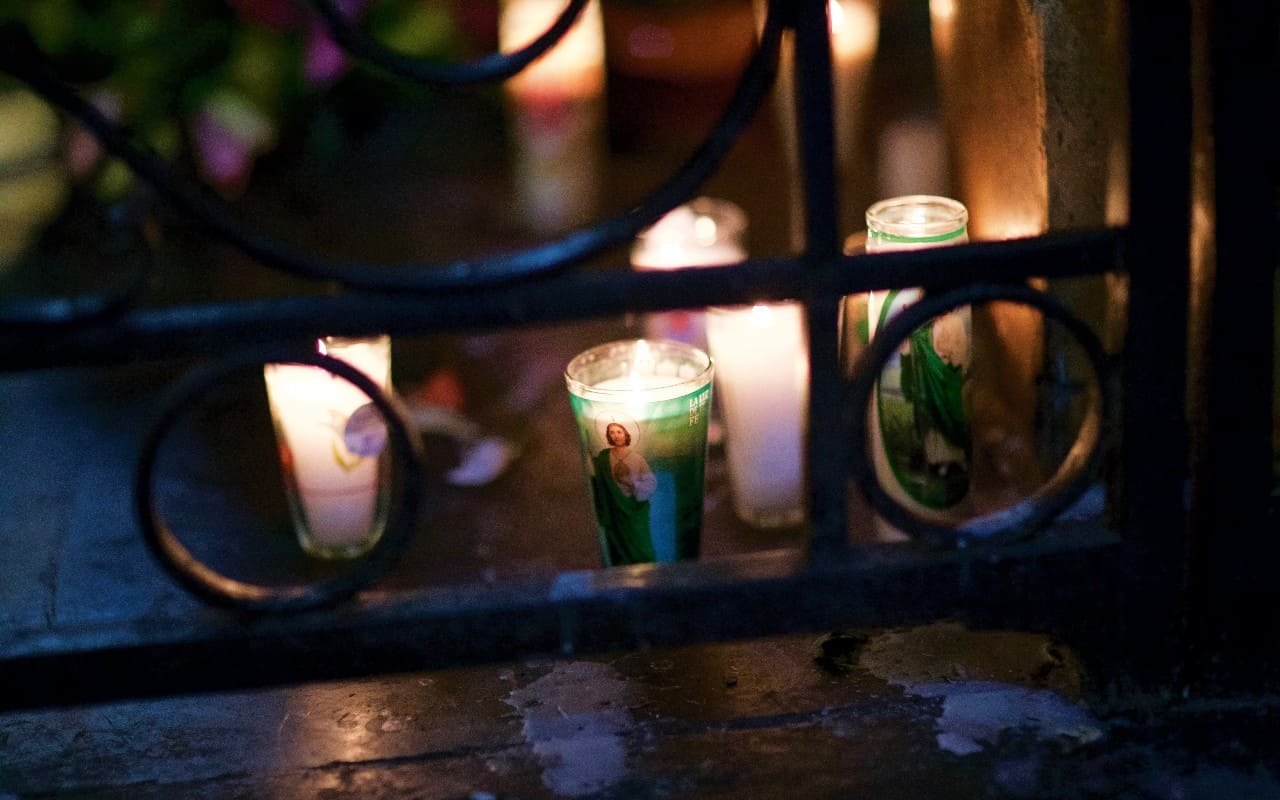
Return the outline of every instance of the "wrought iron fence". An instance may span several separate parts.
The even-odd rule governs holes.
[[[1275,250],[1275,168],[1255,175],[1232,141],[1272,149],[1236,79],[1247,63],[1214,49],[1214,122],[1218,129],[1216,212],[1220,288],[1210,313],[1218,327],[1211,345],[1209,443],[1195,517],[1185,502],[1194,467],[1188,453],[1187,359],[1193,159],[1192,4],[1135,3],[1129,11],[1131,190],[1127,226],[913,252],[846,255],[838,226],[826,0],[773,0],[756,51],[718,124],[688,161],[628,212],[525,249],[443,263],[376,264],[331,260],[266,237],[187,184],[58,78],[23,30],[5,30],[0,65],[74,118],[147,182],[161,201],[266,268],[341,287],[331,294],[152,307],[136,303],[150,265],[142,236],[129,224],[110,226],[125,258],[111,287],[93,296],[0,300],[0,366],[7,371],[133,363],[194,356],[214,362],[175,386],[142,454],[135,488],[138,519],[155,554],[176,579],[223,612],[145,625],[10,631],[0,636],[0,676],[7,706],[38,705],[255,686],[449,666],[477,661],[719,639],[829,626],[894,625],[954,616],[975,625],[1020,627],[1058,634],[1093,658],[1098,688],[1171,690],[1211,659],[1248,650],[1235,619],[1277,573],[1274,536],[1266,509],[1271,456],[1257,445],[1260,426],[1269,431],[1270,365],[1227,376],[1227,352],[1251,336],[1241,317],[1269,325]],[[352,597],[385,575],[410,537],[424,482],[413,437],[401,422],[394,401],[340,362],[283,345],[324,335],[414,335],[487,326],[509,327],[611,314],[797,298],[806,306],[810,358],[807,548],[665,565],[564,573],[556,578]],[[154,452],[176,414],[230,370],[276,360],[313,363],[358,383],[385,411],[403,470],[396,521],[373,553],[333,579],[285,591],[242,584],[211,572],[184,550],[153,511]],[[879,487],[865,451],[865,414],[878,368],[916,326],[948,308],[1006,299],[1035,307],[1081,340],[1102,388],[1107,422],[1076,462],[1032,501],[983,523],[997,535],[966,538],[961,530],[913,521]],[[584,260],[622,245],[675,206],[692,198],[718,167],[772,89],[783,33],[795,35],[795,83],[804,203],[804,247],[792,257],[753,259],[731,266],[669,272],[581,270]],[[327,0],[314,5],[345,49],[398,79],[445,85],[505,80],[532,61],[568,30],[587,0],[569,0],[552,29],[523,51],[451,66],[411,59],[385,49],[345,21]],[[1107,356],[1090,330],[1049,294],[1026,287],[1026,279],[1124,273],[1130,284],[1124,356]],[[852,376],[844,374],[837,331],[841,298],[854,292],[924,286],[929,297],[877,338]],[[916,547],[870,548],[849,545],[847,491],[853,476],[878,512],[916,534]],[[1113,515],[1079,523],[1056,519],[1098,473],[1110,447],[1119,454]],[[1216,11],[1217,25],[1246,24],[1252,12]],[[1251,52],[1275,57],[1263,25]],[[1231,588],[1246,565],[1258,581]],[[1233,635],[1207,634],[1210,622]]]

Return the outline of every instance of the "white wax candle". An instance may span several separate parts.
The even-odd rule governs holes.
[[[602,101],[605,78],[603,22],[598,2],[589,2],[573,26],[556,45],[507,82],[508,112],[514,145],[514,177],[517,200],[527,224],[536,231],[555,233],[590,221],[597,209],[600,163],[604,150]],[[505,53],[524,46],[548,29],[564,8],[562,0],[503,0],[499,22],[499,41]]]
[[[639,270],[666,270],[690,267],[718,266],[743,261],[747,255],[742,240],[745,227],[745,215],[739,207],[727,201],[710,198],[699,198],[689,203],[675,208],[639,235],[633,245],[630,257],[632,268]],[[678,310],[648,315],[645,321],[647,335],[651,338],[676,340],[702,348],[706,346],[705,315],[699,311]]]
[[[585,6],[574,25],[559,42],[509,81],[508,88],[516,97],[529,102],[562,101],[589,97],[600,94],[604,88],[605,58],[602,14],[598,2],[592,1]],[[549,28],[564,9],[563,0],[503,0],[499,22],[499,44],[504,53],[525,47]]]
[[[380,533],[377,515],[379,484],[379,453],[385,438],[362,443],[352,438],[363,414],[377,414],[373,408],[360,412],[355,425],[349,425],[352,415],[372,401],[351,383],[320,368],[303,365],[275,364],[263,368],[268,397],[286,472],[290,473],[296,502],[305,521],[305,530],[300,533],[304,546],[320,554],[340,554],[357,551]],[[356,367],[385,391],[390,383],[389,339],[384,337],[374,340],[326,340],[327,353]]]
[[[731,309],[713,308],[707,314],[707,331],[711,353],[716,365],[716,389],[727,429],[725,442],[736,513],[744,520],[763,527],[796,524],[802,520],[804,505],[804,444],[807,416],[809,364],[802,305],[797,303],[783,303]]]
[[[867,87],[879,35],[879,15],[873,0],[828,0],[829,35],[831,47],[835,156],[845,182],[861,178],[848,172],[856,163],[853,159],[864,114],[864,105],[868,97]],[[780,138],[790,166],[789,196],[791,241],[794,248],[802,249],[805,244],[802,185],[796,178],[800,173],[798,135],[796,124],[793,36],[788,33],[783,40],[775,92],[775,113]],[[767,8],[766,0],[756,0],[758,18],[763,25]]]
[[[878,38],[879,16],[872,4],[866,0],[831,0],[829,7],[830,36],[833,59],[833,93],[835,100],[837,158],[843,161],[851,156],[855,141],[856,127],[859,123],[865,91]]]

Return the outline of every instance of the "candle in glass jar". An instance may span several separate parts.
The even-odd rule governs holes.
[[[707,423],[711,403],[712,361],[704,351],[678,342],[640,340],[609,342],[581,353],[570,362],[565,373],[597,524],[597,537],[604,566],[692,559],[699,554],[707,441]]]
[[[327,558],[350,558],[369,550],[381,535],[385,520],[387,482],[384,478],[386,426],[371,399],[355,385],[317,366],[292,364],[270,364],[264,367],[264,376],[291,512],[301,546],[310,554]],[[390,342],[387,336],[358,339],[325,338],[318,343],[321,352],[352,365],[385,391],[390,384]]]
[[[799,524],[805,515],[804,444],[807,419],[809,364],[802,305],[792,302],[733,308],[709,308],[706,319],[709,347],[716,364],[716,391],[726,430],[725,445],[735,512],[741,519],[758,527],[778,527]]]
[[[746,225],[745,213],[735,203],[717,198],[700,197],[671,211],[638,235],[631,249],[630,259],[633,269],[643,271],[726,265],[743,261],[747,255],[743,241]],[[675,340],[703,348],[707,347],[705,317],[703,312],[683,309],[647,315],[645,320],[646,334],[649,338]]]
[[[595,209],[598,191],[599,162],[604,148],[602,100],[605,82],[605,61],[603,23],[598,1],[588,2],[570,30],[553,47],[506,82],[508,117],[513,129],[515,186],[518,202],[530,226],[541,232],[554,232],[589,221]],[[523,47],[546,31],[565,8],[562,0],[503,0],[499,20],[499,43],[506,53]]]
[[[870,409],[872,452],[879,482],[888,494],[911,513],[924,520],[939,524],[958,523],[971,516],[970,470],[971,432],[963,388],[970,371],[972,328],[968,306],[945,313],[914,331],[882,367]],[[921,249],[967,243],[968,212],[964,205],[950,198],[927,195],[909,195],[878,201],[867,210],[867,253]],[[867,301],[867,330],[871,337],[897,313],[921,297],[919,288],[871,292]],[[900,540],[904,534],[877,517],[877,532],[881,539]]]
[[[879,15],[874,5],[866,0],[831,0],[828,8],[833,67],[833,96],[835,100],[836,141],[837,157],[843,161],[852,156],[866,85],[877,44],[879,29]]]

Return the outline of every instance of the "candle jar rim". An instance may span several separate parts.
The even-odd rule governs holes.
[[[905,195],[877,201],[866,210],[866,221],[869,236],[912,242],[942,241],[960,236],[966,231],[968,222],[968,211],[964,204],[951,198],[934,195]]]
[[[637,242],[652,239],[661,240],[670,236],[664,228],[663,222],[682,210],[687,210],[697,217],[706,217],[712,219],[716,225],[715,241],[727,241],[740,242],[747,226],[746,214],[742,207],[730,200],[707,196],[701,196],[673,209],[637,234]]]
[[[720,315],[737,312],[748,311],[758,306],[764,306],[772,308],[800,303],[798,299],[791,298],[776,300],[764,300],[726,305],[714,305],[705,307],[706,313]]]
[[[587,379],[587,370],[608,360],[615,360],[622,364],[629,363],[625,356],[636,353],[642,341],[654,356],[654,361],[681,359],[689,364],[690,372],[678,371],[669,375],[660,374],[656,377],[669,378],[666,382],[646,384],[646,390],[667,390],[685,386],[697,386],[710,381],[713,369],[713,361],[710,355],[700,348],[673,340],[655,339],[627,339],[613,341],[592,347],[580,353],[570,360],[564,371],[566,382],[571,392],[578,395],[590,394],[605,398],[612,397],[623,398],[635,392],[633,387],[601,388],[597,385],[601,380],[592,381]]]
[[[386,340],[390,339],[389,334],[382,333],[365,336],[333,336],[329,335],[318,337],[329,346],[346,346],[362,344],[379,344]]]

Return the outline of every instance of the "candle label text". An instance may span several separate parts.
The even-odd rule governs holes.
[[[706,391],[690,396],[688,400],[688,426],[693,427],[699,425],[705,414],[705,410],[710,398],[710,392]]]

